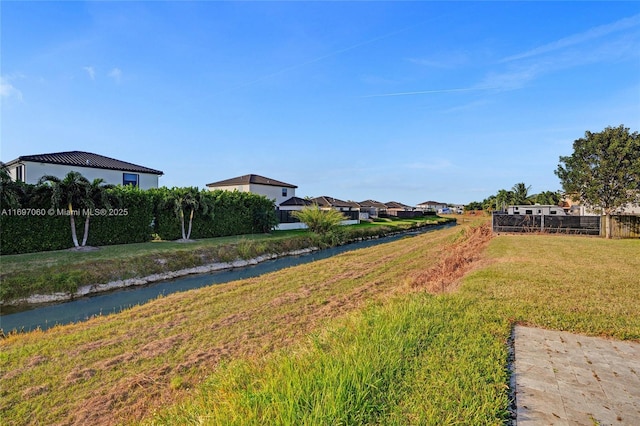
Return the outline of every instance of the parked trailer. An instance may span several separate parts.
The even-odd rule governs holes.
[[[561,216],[566,214],[562,207],[555,205],[517,205],[513,206],[509,206],[507,210],[507,214],[512,215],[528,215],[541,216],[556,215]]]

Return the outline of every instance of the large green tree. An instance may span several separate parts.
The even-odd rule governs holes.
[[[640,202],[640,139],[637,131],[632,133],[629,129],[621,125],[617,127],[607,127],[603,131],[595,133],[586,130],[584,137],[575,140],[573,144],[573,154],[569,156],[560,156],[560,164],[555,172],[558,177],[565,192],[575,200],[598,209],[606,216],[605,225],[605,236],[610,239],[610,217],[613,212],[627,204]]]

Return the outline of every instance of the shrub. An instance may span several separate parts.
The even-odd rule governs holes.
[[[299,211],[293,212],[293,216],[300,220],[303,223],[313,232],[320,234],[326,234],[339,225],[341,221],[345,220],[345,216],[340,212],[334,209],[326,210],[322,210],[316,205],[307,207]]]

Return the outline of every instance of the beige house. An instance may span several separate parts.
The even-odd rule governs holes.
[[[21,156],[11,161],[6,164],[7,170],[13,180],[20,181],[30,184],[37,184],[41,176],[50,175],[62,179],[71,171],[77,171],[90,181],[100,177],[106,184],[119,185],[133,185],[143,189],[157,188],[159,179],[164,173],[158,170],[88,152],[78,151],[68,151],[55,153]]]
[[[241,176],[211,183],[206,185],[210,191],[219,190],[249,192],[265,196],[270,199],[274,200],[276,206],[278,206],[283,202],[295,196],[295,190],[297,186],[269,178],[254,174],[249,174]]]

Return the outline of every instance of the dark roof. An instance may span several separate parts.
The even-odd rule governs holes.
[[[313,202],[307,199],[305,199],[298,197],[292,197],[287,200],[281,203],[280,202],[280,206],[308,206],[313,205]]]
[[[163,175],[162,171],[153,169],[127,162],[96,154],[82,151],[69,151],[65,152],[21,156],[6,164],[10,165],[16,163],[25,161],[72,166],[97,168],[101,169],[118,170],[139,173],[146,173],[159,175]]]
[[[317,197],[312,199],[311,201],[321,207],[342,207],[359,208],[358,204],[354,202],[345,201],[326,196]]]
[[[374,207],[380,209],[385,209],[387,206],[383,203],[373,200],[367,200],[363,201],[358,203],[358,204],[363,207]]]
[[[410,208],[412,208],[411,207],[401,203],[393,201],[389,201],[391,202],[385,203],[385,204],[387,208],[403,209]]]
[[[257,184],[281,187],[297,188],[297,186],[283,182],[258,175],[254,174],[249,174],[241,176],[216,182],[210,183],[205,186],[209,187],[230,186],[244,185],[249,184]]]
[[[447,205],[447,203],[443,203],[434,201],[426,201],[419,204],[417,205]]]

